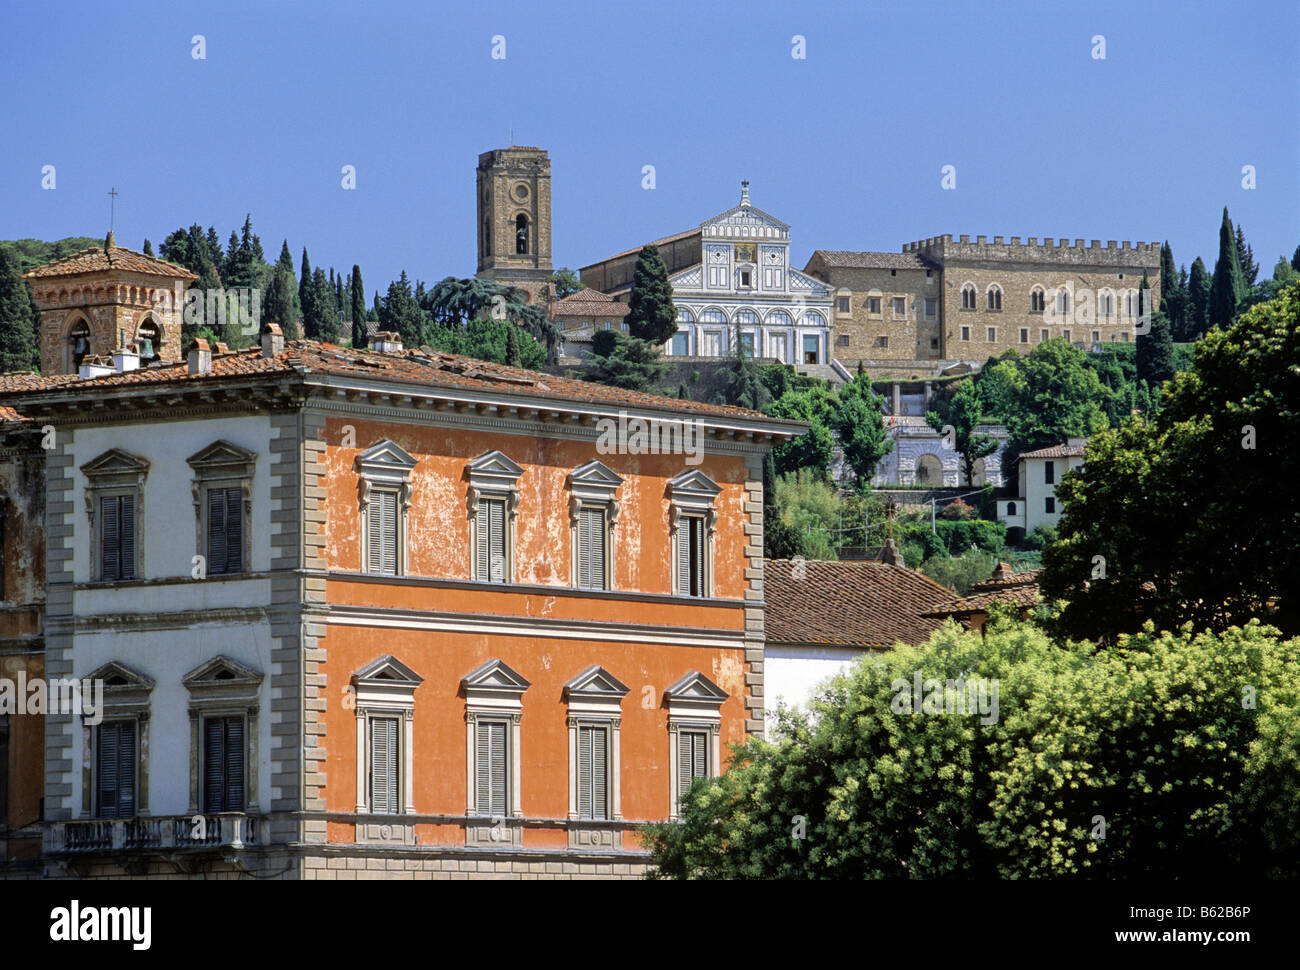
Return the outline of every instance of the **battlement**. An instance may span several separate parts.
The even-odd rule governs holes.
[[[994,236],[991,241],[984,235],[976,236],[974,242],[967,234],[956,237],[946,234],[904,244],[902,252],[922,255],[940,262],[947,260],[964,260],[1002,262],[1042,262],[1087,265],[1159,267],[1160,243],[1107,240],[1105,247],[1100,240],[1075,239],[1072,244],[1068,238],[1044,238],[1040,244],[1038,237],[1029,237],[1024,241],[1019,237]]]

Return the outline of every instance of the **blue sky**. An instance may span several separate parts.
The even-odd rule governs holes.
[[[1221,208],[1243,225],[1264,274],[1300,241],[1300,4],[1278,2],[774,3],[767,2],[285,3],[152,4],[117,1],[7,7],[0,32],[0,67],[8,96],[0,110],[6,150],[0,154],[0,238],[100,235],[107,229],[109,186],[117,187],[116,239],[134,248],[195,220],[227,237],[249,211],[270,260],[287,236],[296,261],[307,243],[313,265],[361,266],[369,292],[382,288],[401,271],[430,282],[475,271],[474,171],[478,153],[513,142],[548,148],[553,164],[554,262],[575,267],[696,224],[737,202],[740,179],[750,179],[753,203],[790,224],[797,266],[816,248],[897,250],[907,241],[941,233],[1171,241],[1178,263],[1215,259]],[[343,165],[356,165],[357,190],[340,188]],[[56,165],[57,189],[41,190],[41,168]],[[940,189],[942,166],[956,166],[956,190]],[[491,58],[493,35],[506,37],[506,59]],[[791,58],[793,36],[806,37],[806,59]],[[1257,189],[1242,189],[1244,165],[1256,169]],[[206,59],[190,56],[195,34],[205,37]],[[655,166],[656,188],[642,189],[644,165]],[[1097,34],[1105,37],[1106,59],[1091,56]]]

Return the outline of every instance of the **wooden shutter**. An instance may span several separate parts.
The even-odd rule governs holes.
[[[396,813],[399,809],[398,785],[399,773],[398,718],[375,718],[370,721],[371,737],[371,811],[377,814]]]
[[[591,818],[608,819],[608,758],[607,747],[608,731],[603,727],[589,728],[591,740],[592,793],[591,806]]]
[[[675,552],[676,564],[676,587],[675,592],[679,595],[691,595],[691,581],[690,528],[691,518],[684,517],[679,520],[678,529],[676,535],[676,548]]]
[[[243,716],[227,716],[208,718],[204,721],[204,792],[203,803],[205,812],[242,812],[245,807],[245,754],[246,746]]]
[[[129,495],[119,497],[119,503],[121,516],[120,527],[120,574],[122,579],[135,579],[135,541],[136,537],[135,510],[135,496]]]
[[[490,816],[506,816],[506,724],[498,722],[478,722],[476,767],[477,783],[477,811]]]
[[[122,818],[134,816],[135,802],[135,722],[109,722],[101,724],[99,729],[98,762],[98,790],[99,816],[106,818]]]
[[[207,561],[208,574],[221,574],[227,572],[227,547],[226,504],[224,490],[213,488],[207,491],[207,536],[208,540]]]
[[[505,500],[484,498],[479,501],[476,517],[476,579],[485,582],[505,582],[509,579],[505,557]],[[501,571],[500,578],[494,578],[492,569],[493,561],[499,562]]]
[[[488,581],[490,576],[489,553],[489,532],[487,504],[485,500],[480,500],[476,513],[475,531],[476,535],[475,564],[475,578],[479,581],[484,582]]]
[[[706,732],[694,731],[678,731],[678,767],[679,797],[688,791],[695,778],[705,777],[707,773],[707,762],[706,745],[708,738]]]
[[[578,737],[578,813],[580,818],[592,818],[592,746],[591,737],[593,729],[589,727],[580,727]]]
[[[377,491],[372,493],[367,512],[367,573],[397,574],[397,496],[395,492]]]
[[[606,544],[605,510],[597,507],[582,507],[579,513],[578,538],[578,578],[580,587],[591,589],[607,589],[605,574]]]
[[[242,561],[243,543],[242,527],[243,523],[242,488],[225,488],[225,538],[226,564],[225,573],[238,573],[243,571],[244,565]]]
[[[101,529],[101,564],[100,575],[103,580],[111,580],[120,578],[120,497],[102,497],[100,501]]]

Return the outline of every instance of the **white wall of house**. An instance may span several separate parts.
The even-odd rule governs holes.
[[[1055,526],[1059,521],[1063,511],[1061,502],[1056,497],[1056,488],[1066,471],[1081,467],[1084,459],[1080,458],[1026,459],[1021,462],[1021,491],[1024,497],[1024,524],[1027,533],[1041,525]],[[1048,512],[1048,498],[1052,499],[1054,511]],[[1048,482],[1050,468],[1052,481]]]
[[[764,654],[764,684],[765,704],[770,719],[778,702],[783,702],[788,706],[804,706],[825,680],[848,669],[852,662],[865,652],[859,649],[844,647],[803,647],[779,645],[767,645]]]

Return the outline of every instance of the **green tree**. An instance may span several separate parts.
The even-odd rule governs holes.
[[[651,342],[614,330],[600,330],[593,336],[593,353],[585,362],[580,375],[583,380],[620,388],[655,393],[657,384],[665,375],[669,367],[657,346]]]
[[[299,288],[299,306],[301,315],[303,335],[309,339],[318,339],[319,333],[319,322],[318,313],[314,301],[313,272],[310,264],[306,247],[304,245],[301,263],[301,271],[298,278]]]
[[[800,555],[812,560],[836,560],[837,532],[841,518],[841,505],[834,488],[812,468],[802,468],[777,477],[774,484],[773,521],[779,524],[775,544],[789,544],[793,550],[785,558]]]
[[[1300,631],[1300,613],[1289,593],[1300,580],[1300,560],[1293,552],[1300,540],[1300,517],[1278,492],[1300,472],[1300,452],[1289,445],[1300,435],[1300,390],[1294,376],[1300,369],[1300,282],[1273,299],[1249,309],[1227,330],[1214,330],[1198,343],[1194,367],[1167,384],[1162,407],[1151,420],[1130,422],[1091,439],[1083,468],[1066,475],[1055,491],[1064,508],[1059,540],[1044,553],[1043,591],[1064,603],[1057,626],[1070,635],[1108,638],[1137,629],[1146,618],[1167,629],[1189,622],[1218,631],[1260,616],[1289,633]]]
[[[1148,333],[1136,335],[1136,369],[1138,378],[1148,382],[1157,389],[1166,381],[1172,379],[1176,372],[1170,323],[1164,311],[1157,311],[1152,315]],[[1144,313],[1149,306],[1150,294],[1145,273],[1139,291],[1139,304]]]
[[[1291,259],[1291,267],[1298,272],[1300,272],[1300,245],[1298,245]]]
[[[1225,205],[1220,230],[1220,248],[1212,279],[1209,309],[1209,321],[1211,326],[1228,327],[1236,316],[1238,305],[1245,294],[1245,285],[1232,224]]]
[[[465,326],[448,327],[434,324],[425,327],[425,342],[434,350],[467,357],[536,370],[544,363],[546,354],[544,348],[528,334],[509,321],[476,320]],[[509,343],[513,339],[518,363],[511,365]]]
[[[556,299],[563,299],[587,288],[581,281],[577,273],[567,267],[556,270],[547,280],[556,287]]]
[[[828,391],[824,382],[819,381],[817,385],[799,390],[790,390],[769,404],[764,410],[769,416],[792,420],[809,422],[811,426],[808,432],[796,439],[777,445],[772,451],[776,474],[783,475],[804,468],[812,469],[818,476],[827,477],[835,445],[829,426],[834,422],[837,400]]]
[[[1010,438],[1008,446],[1017,456],[1022,452],[1059,443],[1071,436],[1087,436],[1107,425],[1106,407],[1112,394],[1101,382],[1095,369],[1089,365],[1085,351],[1062,340],[1049,340],[1037,346],[1019,363],[1019,379],[1016,395],[1008,405],[1004,417]]]
[[[324,269],[317,267],[313,273],[312,302],[313,310],[316,315],[316,339],[326,343],[336,344],[340,340],[341,330],[336,308],[334,291],[329,282]]]
[[[542,307],[528,304],[526,291],[486,279],[447,277],[434,286],[419,303],[431,319],[442,326],[464,326],[474,320],[483,319],[510,320],[548,348],[548,360],[554,360],[557,352],[558,328]]]
[[[279,324],[286,339],[292,340],[299,339],[298,283],[294,273],[293,260],[285,240],[264,299],[262,318],[263,322],[275,322]]]
[[[517,367],[521,366],[520,350],[518,344],[518,332],[516,327],[510,325],[507,330],[506,339],[506,356],[505,363],[510,366]]]
[[[629,303],[629,311],[625,319],[631,336],[648,341],[660,347],[677,332],[677,312],[672,300],[672,291],[666,266],[656,246],[651,244],[643,248],[635,265]]]
[[[424,313],[414,297],[409,279],[403,269],[399,279],[390,283],[387,294],[379,309],[379,331],[398,333],[406,347],[415,347],[424,343]]]
[[[1188,283],[1187,336],[1183,339],[1196,340],[1203,336],[1210,326],[1210,308],[1212,293],[1212,281],[1202,260],[1198,256],[1192,265]]]
[[[367,319],[366,306],[361,272],[358,265],[354,264],[351,274],[350,289],[352,332],[352,347],[357,348],[363,348],[367,346]]]
[[[719,402],[759,411],[772,401],[772,395],[762,378],[762,370],[751,353],[746,353],[739,325],[735,325],[731,351],[725,366],[725,384],[719,395]]]
[[[1259,268],[1253,257],[1253,250],[1246,242],[1241,224],[1236,224],[1234,240],[1243,282],[1243,289],[1254,285],[1258,276]]]
[[[1272,278],[1275,282],[1285,283],[1289,282],[1293,276],[1300,275],[1300,271],[1295,270],[1288,262],[1285,256],[1280,256],[1273,269]]]
[[[154,256],[154,254],[151,242],[148,238],[145,237],[142,251],[144,255],[152,257]]]
[[[926,422],[931,428],[942,433],[946,425],[953,429],[953,445],[962,462],[966,484],[973,483],[976,462],[997,451],[998,440],[977,431],[978,427],[986,422],[984,416],[985,408],[980,396],[980,383],[974,379],[968,379],[961,382],[943,413],[931,411],[926,414]]]
[[[894,442],[888,436],[884,423],[881,398],[876,395],[864,370],[860,368],[854,379],[839,388],[832,426],[840,441],[846,461],[853,470],[858,488],[867,488],[880,460],[894,448]]]
[[[0,249],[0,373],[19,371],[38,371],[40,367],[39,314],[27,282],[21,278],[14,260],[5,249]]]
[[[1160,283],[1161,294],[1159,309],[1163,311],[1168,319],[1173,334],[1181,334],[1184,329],[1184,317],[1187,301],[1187,295],[1184,283],[1185,278],[1176,271],[1170,244],[1166,241],[1161,248]]]

